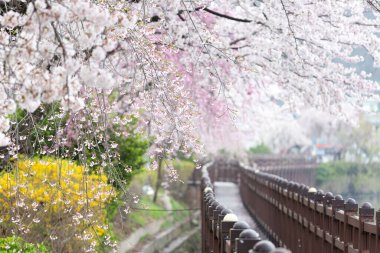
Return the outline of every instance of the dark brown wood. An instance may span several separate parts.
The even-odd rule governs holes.
[[[357,204],[351,204],[339,199],[335,199],[320,192],[316,193],[308,193],[308,187],[302,188],[297,182],[313,181],[307,179],[310,175],[314,175],[315,162],[300,158],[270,157],[261,156],[253,159],[256,164],[255,169],[244,167],[236,163],[225,163],[218,161],[208,168],[209,173],[202,176],[210,176],[211,181],[227,181],[239,184],[241,197],[246,207],[265,231],[269,239],[280,246],[288,248],[294,253],[380,253],[380,211],[376,212],[376,217],[373,209],[368,207],[359,209]],[[202,202],[201,206],[202,214],[202,236],[203,244],[202,253],[231,253],[234,248],[240,252],[247,253],[257,241],[251,240],[242,240],[238,238],[241,230],[232,229],[232,223],[224,223],[220,214],[213,208]]]

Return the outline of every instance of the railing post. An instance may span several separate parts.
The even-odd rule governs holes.
[[[251,248],[252,250],[253,246],[261,240],[259,235],[255,230],[251,229],[245,229],[240,233],[238,238],[235,239],[235,252],[238,253],[247,253]]]
[[[301,193],[300,200],[300,204],[301,212],[300,212],[302,216],[300,217],[302,230],[301,234],[299,251],[300,253],[305,252],[309,249],[307,249],[308,241],[307,243],[308,237],[308,220],[307,220],[309,208],[308,205],[308,200],[307,196],[309,188],[308,187],[304,185]]]
[[[376,252],[380,252],[380,210],[376,212]]]
[[[303,204],[303,197],[304,185],[302,184],[298,186],[296,200],[295,198],[296,204],[296,209],[297,215],[296,220],[297,228],[295,246],[291,249],[293,249],[294,253],[297,253],[302,251],[302,239],[304,227],[303,224],[303,217],[304,213]]]
[[[234,225],[238,220],[237,216],[231,213],[224,216],[224,217],[220,224],[219,239],[220,237],[220,251],[221,253],[225,253],[226,245],[226,240],[230,239],[229,238],[229,233],[230,229],[232,229]]]
[[[332,226],[330,220],[333,215],[332,208],[332,202],[334,198],[333,194],[331,192],[327,192],[323,200],[323,245],[322,252],[331,253],[332,253],[332,247],[328,247],[333,243],[332,230]]]
[[[374,209],[370,203],[367,202],[363,204],[361,208],[359,208],[359,236],[358,240],[359,244],[359,252],[362,253],[369,253],[369,242],[370,238],[369,238],[368,234],[365,233],[364,227],[366,222],[373,222],[374,220]]]
[[[220,216],[222,209],[223,211],[223,206],[221,206],[220,204],[213,210],[212,217],[212,239],[211,241],[213,253],[219,253],[219,247],[217,235],[217,230],[219,218],[219,214]]]
[[[207,246],[206,251],[208,252],[212,252],[213,248],[213,243],[214,239],[213,234],[213,219],[214,211],[219,204],[217,201],[218,200],[213,200],[209,206],[208,205],[207,216],[207,230],[208,230],[206,234],[207,242]]]
[[[230,165],[226,166],[220,165],[212,166],[210,172],[216,180],[228,180],[232,182],[239,182],[243,201],[249,210],[273,238],[281,244],[291,248],[294,253],[375,253],[380,252],[380,210],[376,214],[376,225],[373,221],[375,211],[368,203],[359,208],[354,199],[348,199],[345,204],[342,197],[338,195],[334,198],[331,193],[324,194],[320,192],[315,193],[315,189],[304,186],[269,173],[251,170],[240,167],[232,169]],[[234,239],[240,231],[233,227],[237,224],[229,222],[224,219],[228,213],[224,207],[220,206],[214,197],[212,190],[212,185],[208,173],[203,173],[201,188],[202,249],[202,253],[231,253],[231,249],[241,250],[254,240],[247,238]],[[268,167],[268,172],[276,171],[295,178],[294,171],[301,172],[303,168],[301,164],[295,165],[285,159],[273,159],[268,162],[264,159],[261,163]],[[286,167],[290,168],[288,172],[282,170]],[[240,180],[235,176],[240,175]]]
[[[249,226],[246,222],[242,221],[237,221],[229,231],[229,239],[227,243],[226,241],[226,253],[233,253],[235,249],[235,244],[236,238],[238,238],[241,232],[244,230],[249,228]]]
[[[208,217],[208,208],[211,203],[211,202],[215,201],[214,196],[212,191],[211,194],[208,194],[203,202],[202,209],[202,240],[202,252],[207,252],[208,246],[209,248],[207,239],[208,237],[208,224],[209,226]]]
[[[317,192],[316,188],[312,187],[313,188],[309,188],[307,197],[308,199],[308,212],[307,219],[308,223],[307,240],[307,247],[308,251],[307,252],[313,253],[315,248],[315,226],[314,222],[315,210],[315,199]]]
[[[314,226],[314,252],[323,252],[324,236],[324,228],[323,223],[324,217],[324,207],[323,202],[325,195],[323,191],[322,190],[318,190],[316,196],[315,195],[314,208],[314,222],[313,220]]]
[[[274,244],[271,242],[267,240],[263,240],[261,241],[256,243],[254,246],[248,253],[272,253],[275,248]]]
[[[344,219],[343,217],[343,221],[340,220],[336,217],[339,215],[339,211],[344,210],[344,201],[341,195],[336,195],[332,203],[333,212],[333,216],[331,218],[332,228],[333,234],[333,242],[331,246],[332,247],[331,251],[335,253],[335,248],[339,248],[340,250],[340,244],[342,244],[343,245],[341,248],[344,253],[344,245],[343,240],[344,240],[344,235],[343,230],[344,232],[344,226],[341,224],[344,224]],[[344,213],[343,216],[344,217]]]
[[[200,195],[201,201],[201,224],[202,246],[202,252],[205,253],[207,252],[207,222],[207,213],[208,203],[214,199],[214,194],[212,188],[212,186],[207,169],[205,169],[202,173],[201,192],[200,190],[201,197]]]
[[[348,220],[350,216],[356,216],[358,211],[358,205],[354,199],[350,198],[348,198],[344,206],[344,240],[344,253],[348,253],[348,247],[352,245],[353,245],[353,230],[352,226],[348,223]]]

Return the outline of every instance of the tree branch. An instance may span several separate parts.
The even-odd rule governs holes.
[[[53,29],[55,36],[55,37],[57,40],[59,44],[62,49],[62,53],[65,60],[67,55],[65,47],[59,33],[58,32],[55,25],[54,26],[54,22],[51,22],[51,25]]]
[[[224,14],[217,12],[206,7],[197,7],[192,11],[185,11],[187,12],[189,13],[201,10],[203,10],[207,12],[216,16],[231,20],[239,22],[249,23],[253,21],[251,20],[238,18],[234,17]],[[186,10],[179,10],[177,14],[182,21],[185,21],[184,16],[183,18],[182,13],[186,12],[184,11]]]
[[[237,18],[223,14],[220,13],[212,10],[206,7],[203,10],[214,15],[224,18],[235,21],[239,22],[243,22],[248,23],[252,22],[252,20],[244,19]]]
[[[376,11],[380,13],[380,2],[376,0],[367,0],[367,3]]]
[[[292,26],[291,27],[291,23],[288,14],[289,16],[289,13],[285,6],[284,2],[282,1],[284,0],[280,0],[281,4],[285,14],[287,21],[288,27],[291,33],[293,38],[294,38],[295,43],[295,47],[297,55],[302,59],[299,54],[298,44],[297,37],[296,38],[295,33]]]

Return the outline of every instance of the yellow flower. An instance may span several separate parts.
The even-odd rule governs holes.
[[[104,208],[107,202],[117,195],[112,186],[107,183],[108,179],[105,175],[85,174],[85,167],[78,165],[71,161],[61,159],[45,158],[31,160],[27,159],[16,161],[14,169],[10,172],[0,174],[0,217],[3,221],[0,226],[6,226],[10,227],[15,226],[13,217],[17,214],[22,220],[28,227],[32,233],[41,233],[41,227],[45,228],[44,234],[48,235],[53,234],[59,238],[56,240],[65,240],[68,235],[76,236],[84,233],[93,234],[89,243],[96,241],[98,237],[103,235],[107,232],[102,226],[105,220],[105,215]],[[33,230],[35,224],[36,230],[35,232]]]

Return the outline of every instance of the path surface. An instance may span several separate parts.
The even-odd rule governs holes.
[[[159,220],[149,224],[148,226],[144,227],[138,229],[134,232],[127,238],[119,243],[119,252],[122,253],[126,253],[133,249],[139,242],[141,238],[142,237],[146,235],[151,235],[159,232],[161,226],[163,222],[163,220]]]
[[[262,239],[266,239],[265,235],[259,228],[256,223],[250,215],[248,211],[244,206],[240,194],[239,187],[235,183],[227,182],[214,182],[214,189],[216,198],[220,204],[227,208],[232,210],[234,214],[238,217],[240,221],[245,221],[250,225],[252,229],[256,230],[260,235]]]
[[[179,237],[173,241],[164,249],[163,249],[162,253],[166,253],[181,252],[177,249],[191,237],[197,233],[200,233],[200,228],[198,227],[196,227],[189,231],[188,231],[183,235]]]
[[[163,224],[164,220],[158,220],[151,223],[145,227],[142,227],[138,229],[132,233],[126,238],[120,242],[119,247],[119,253],[128,253],[138,245],[141,239],[142,238],[147,235],[152,235],[157,234],[160,230],[162,224]],[[165,191],[163,196],[160,197],[160,200],[163,204],[165,209],[169,210],[173,208],[172,207],[169,196],[167,191]]]

